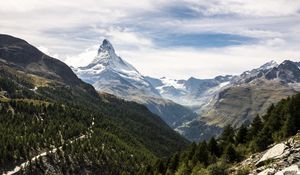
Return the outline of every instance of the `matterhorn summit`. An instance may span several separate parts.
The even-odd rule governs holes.
[[[149,96],[157,97],[161,96],[158,93],[146,79],[130,64],[117,55],[112,45],[108,40],[104,39],[98,50],[98,53],[92,62],[88,65],[84,67],[79,67],[74,69],[74,72],[83,80],[93,85],[99,91],[113,94],[122,97],[126,99],[131,97],[132,95],[136,95],[143,94]]]
[[[109,41],[105,39],[99,47],[97,56],[94,59],[88,66],[84,67],[79,67],[77,70],[79,74],[79,77],[84,76],[86,74],[89,75],[93,75],[98,76],[101,72],[109,70],[115,72],[117,72],[123,74],[129,74],[132,76],[139,77],[140,75],[138,71],[131,65],[125,61],[117,55],[116,54],[114,49],[112,45]],[[87,82],[94,84],[96,80],[95,81],[91,80]]]

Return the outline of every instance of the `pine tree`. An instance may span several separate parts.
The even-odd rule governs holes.
[[[297,131],[295,119],[293,118],[291,114],[287,114],[286,117],[286,121],[285,121],[283,126],[281,130],[281,134],[283,138],[284,138],[294,135]]]
[[[190,167],[185,164],[187,163],[182,163],[179,167],[176,173],[174,174],[177,175],[190,175],[191,173],[191,168]]]
[[[164,174],[165,172],[165,168],[164,164],[162,160],[158,160],[155,166],[156,168],[155,172],[160,174]]]
[[[235,150],[232,144],[229,144],[226,148],[224,152],[224,156],[225,160],[231,163],[237,160],[238,158],[237,152]]]
[[[194,155],[197,148],[197,145],[194,141],[189,148],[188,152],[188,156],[187,159],[190,160],[191,160]]]
[[[274,108],[275,110],[275,106],[273,103],[268,107],[266,115],[263,115],[262,118],[264,121],[267,121],[270,117],[273,112]]]
[[[229,125],[225,126],[225,127],[222,134],[221,135],[220,139],[222,143],[223,146],[225,146],[229,143],[234,143],[234,132],[233,128]]]
[[[248,131],[247,127],[243,124],[242,124],[237,133],[236,138],[235,140],[237,145],[239,144],[243,144],[247,142],[247,135]]]
[[[209,141],[208,145],[208,149],[212,155],[214,155],[218,157],[220,156],[220,150],[218,146],[218,144],[214,137],[212,137]]]
[[[177,169],[179,162],[179,155],[180,154],[176,153],[170,158],[168,165],[168,169],[172,170],[173,172]]]
[[[265,150],[268,146],[269,145],[274,142],[273,141],[272,135],[269,129],[268,128],[264,128],[257,136],[257,137],[254,138],[255,147],[255,151],[261,151]]]
[[[263,124],[259,115],[257,115],[254,119],[251,125],[249,135],[249,139],[251,140],[254,136],[258,135],[258,133],[262,130]]]
[[[207,144],[204,140],[203,142],[199,143],[199,145],[192,159],[194,164],[195,165],[198,161],[204,165],[205,166],[207,166],[209,162],[209,154]]]

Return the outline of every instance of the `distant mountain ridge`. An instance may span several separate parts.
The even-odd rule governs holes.
[[[158,79],[150,77],[146,77],[149,82],[154,86],[163,98],[170,99],[180,104],[185,105],[196,111],[199,116],[177,127],[176,130],[187,137],[196,140],[199,138],[199,132],[207,134],[214,132],[216,135],[220,130],[216,128],[209,127],[203,131],[203,123],[207,125],[223,127],[229,124],[238,128],[243,123],[250,123],[257,114],[263,115],[266,111],[267,107],[283,98],[293,95],[300,91],[300,86],[299,82],[300,75],[299,62],[286,60],[279,64],[274,61],[267,62],[258,68],[248,71],[246,71],[239,75],[233,76],[229,75],[225,76],[218,76],[212,79],[199,79],[192,77],[186,80],[175,80],[164,78]]]
[[[175,102],[187,106],[191,108],[196,112],[204,105],[208,102],[210,96],[216,91],[222,88],[228,84],[233,76],[228,75],[224,76],[218,76],[213,79],[199,79],[192,77],[186,80],[180,80],[168,79],[164,77],[160,79],[151,78],[150,76],[145,78],[155,87],[162,97],[173,100]]]

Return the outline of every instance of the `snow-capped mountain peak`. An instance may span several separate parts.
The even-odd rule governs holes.
[[[82,69],[85,69],[96,70],[97,73],[99,73],[103,71],[104,70],[108,69],[122,73],[125,73],[138,74],[138,71],[130,64],[125,61],[116,54],[114,49],[111,43],[106,39],[104,39],[98,50],[98,54],[97,55],[91,63],[87,66]]]
[[[98,50],[98,54],[101,52],[106,52],[107,51],[113,53],[115,53],[115,51],[111,43],[106,39],[104,39],[99,49]]]
[[[105,92],[114,94],[121,97],[127,97],[130,95],[142,94],[146,94],[150,96],[158,97],[160,96],[156,90],[152,87],[150,83],[146,81],[142,75],[130,64],[117,55],[112,45],[109,41],[105,39],[102,43],[98,50],[98,53],[92,62],[87,66],[73,69],[76,74],[82,79],[87,82],[93,85],[97,90]]]
[[[278,63],[276,61],[272,60],[272,61],[266,63],[261,66],[260,66],[259,70],[269,70],[270,69],[278,66]]]
[[[241,84],[245,83],[256,82],[256,80],[264,78],[267,73],[272,70],[277,68],[279,65],[278,63],[273,60],[271,61],[270,61],[257,68],[243,72],[241,75],[237,76],[236,76],[232,79],[232,83],[235,84]]]
[[[92,63],[103,62],[108,62],[110,61],[119,59],[115,52],[115,51],[112,45],[108,40],[104,39],[98,50],[98,53],[94,60],[93,59]]]

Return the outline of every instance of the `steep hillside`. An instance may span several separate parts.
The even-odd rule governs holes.
[[[153,114],[145,107],[136,103],[125,101],[109,95],[99,95],[92,86],[80,81],[68,66],[61,62],[44,54],[23,40],[6,35],[0,35],[0,108],[1,118],[0,127],[1,133],[0,140],[0,172],[9,171],[28,174],[38,174],[47,172],[57,174],[116,174],[136,172],[146,164],[160,157],[164,157],[186,146],[188,142],[176,133],[157,116]]]
[[[59,81],[65,83],[69,85],[77,85],[81,84],[81,80],[75,75],[69,67],[62,62],[56,59],[54,59],[46,55],[33,46],[29,44],[25,41],[8,35],[0,35],[0,58],[4,61],[11,65],[21,69],[27,73],[30,73],[41,77]]]

